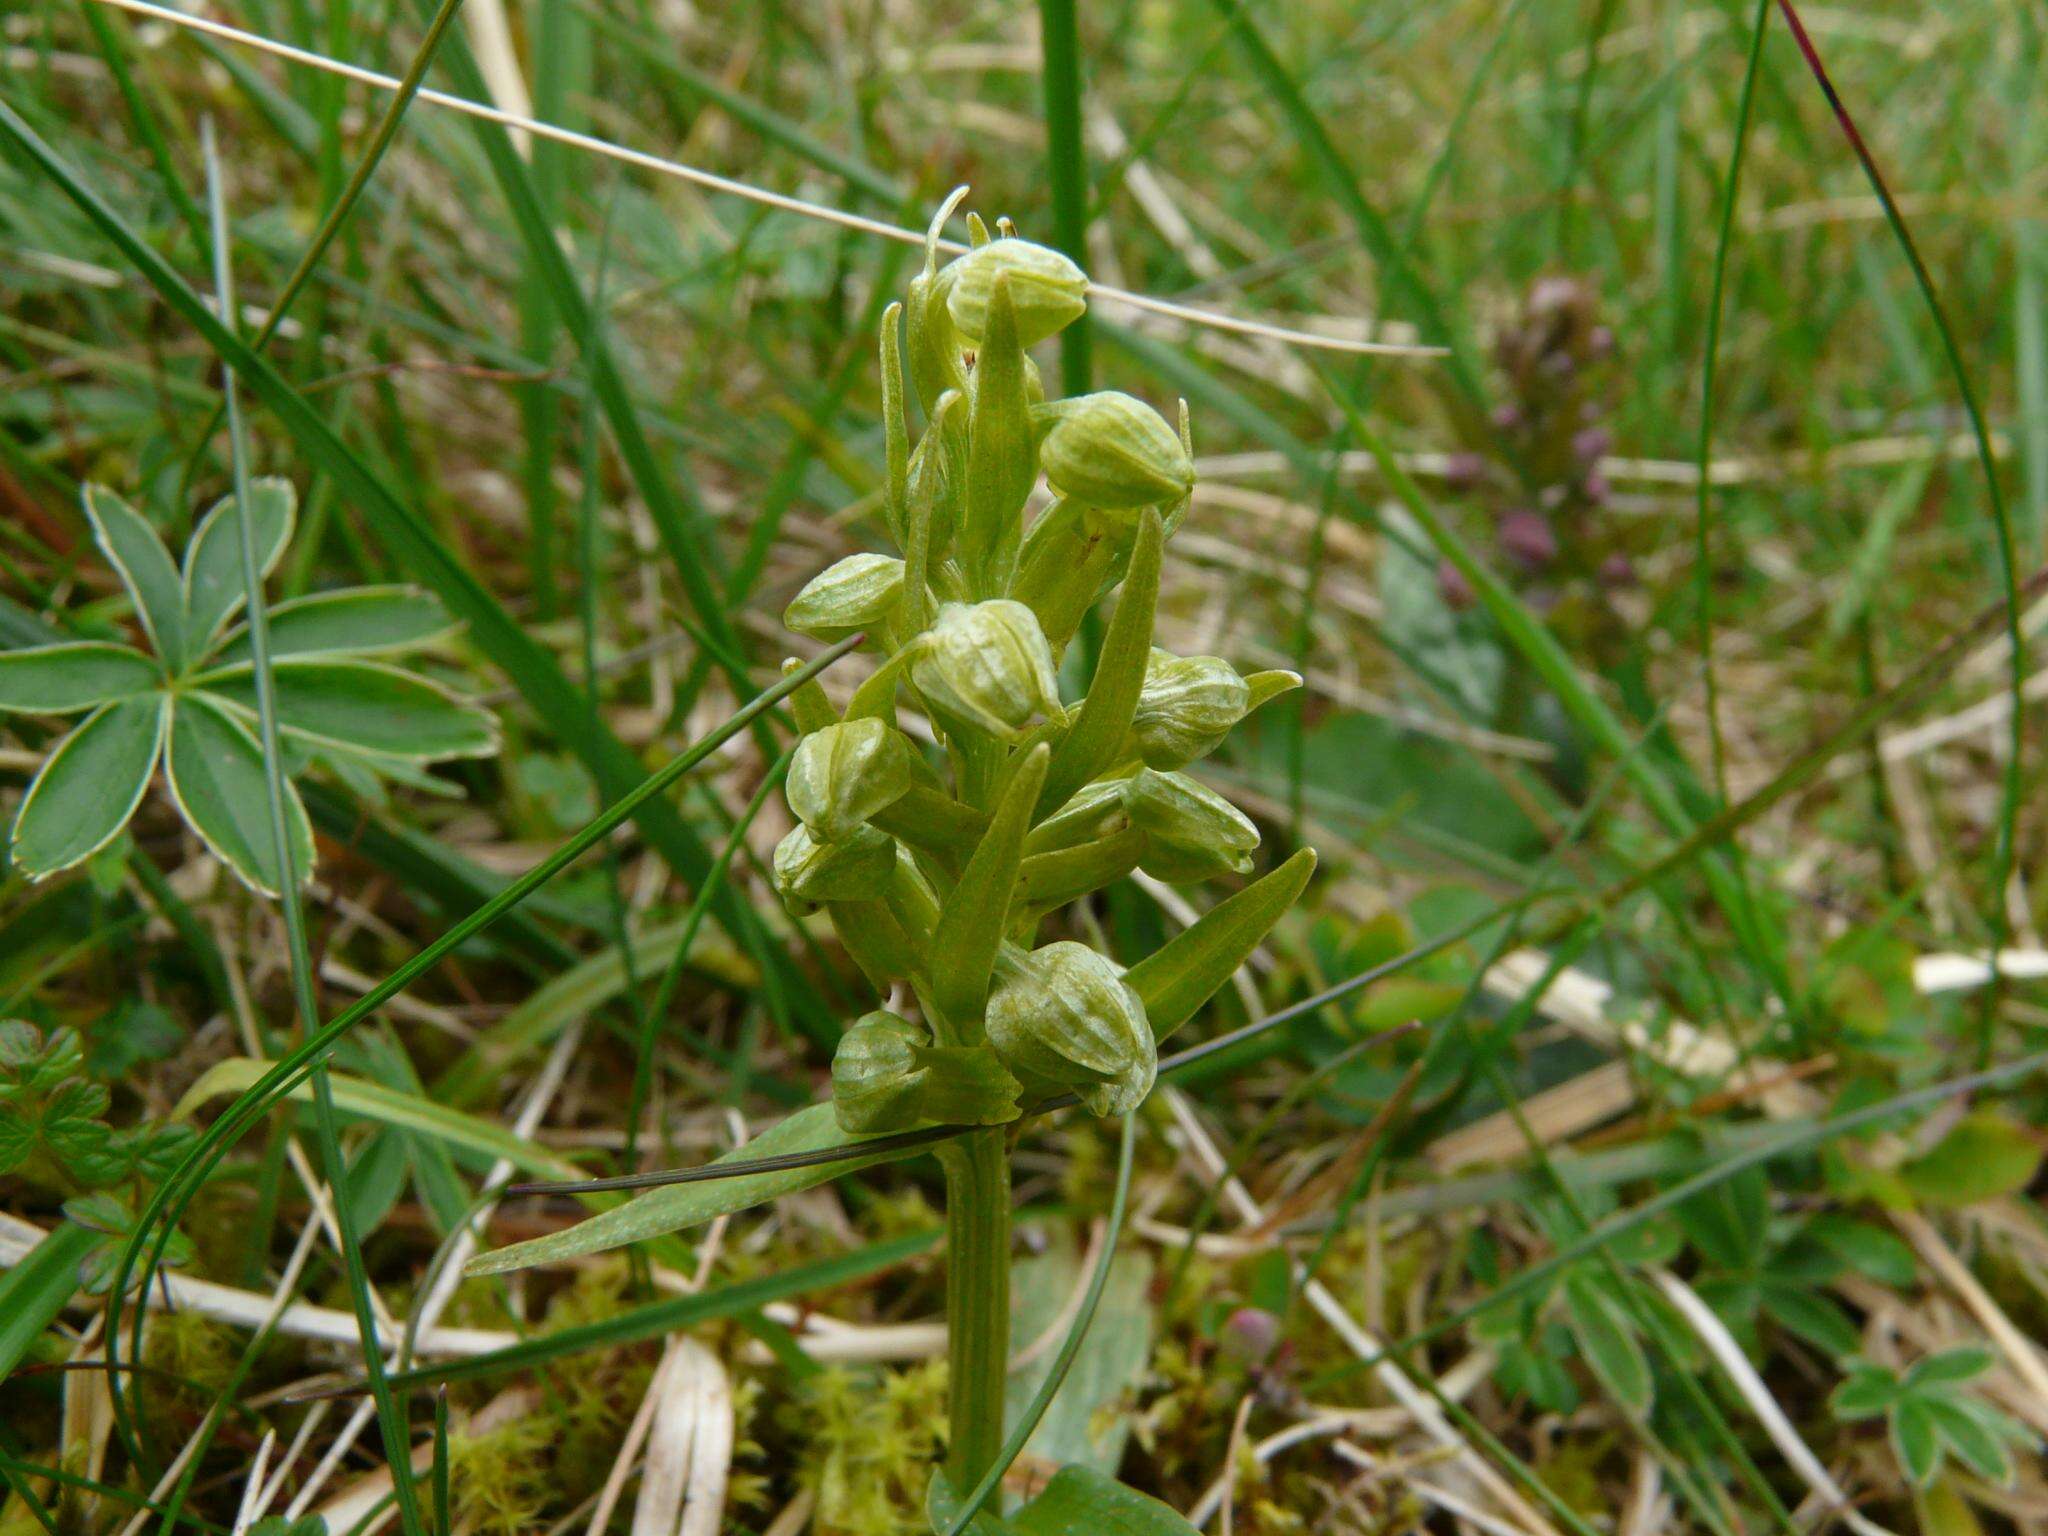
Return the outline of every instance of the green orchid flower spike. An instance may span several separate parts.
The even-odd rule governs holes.
[[[256,731],[256,684],[247,626],[235,623],[244,603],[241,537],[243,510],[231,495],[202,517],[178,566],[143,514],[104,487],[87,486],[82,501],[95,542],[124,585],[143,646],[93,638],[0,653],[0,712],[85,717],[44,760],[16,815],[9,839],[11,863],[34,880],[77,866],[114,842],[134,816],[159,772],[180,817],[224,865],[254,890],[275,895],[282,882],[267,818],[266,775]],[[496,753],[500,736],[493,716],[384,658],[440,639],[456,627],[435,598],[414,588],[390,586],[321,592],[279,602],[268,610],[270,654],[289,773],[319,764],[360,792],[376,794],[381,779],[424,784],[427,763]],[[288,481],[262,478],[251,487],[251,512],[262,573],[272,572],[288,547],[296,521],[296,493]],[[295,869],[309,879],[316,859],[311,824],[296,790],[286,782],[286,812]]]
[[[744,1157],[844,1150],[842,1162],[661,1187],[571,1229],[480,1257],[473,1273],[551,1262],[671,1231],[908,1151],[888,1140],[926,1127],[967,1128],[938,1145],[947,1180],[952,1419],[945,1478],[962,1497],[1000,1461],[1007,1348],[1010,1204],[1006,1124],[1062,1094],[1102,1117],[1130,1115],[1154,1087],[1161,1043],[1221,988],[1302,891],[1315,861],[1307,849],[1229,896],[1154,954],[1128,966],[1048,927],[1067,904],[1142,870],[1176,884],[1251,874],[1260,832],[1230,801],[1186,772],[1252,710],[1300,681],[1290,673],[1243,675],[1220,657],[1176,657],[1153,646],[1164,546],[1184,516],[1196,482],[1188,422],[1116,391],[1050,401],[1026,351],[1084,313],[1088,280],[1067,257],[1004,232],[939,266],[936,231],[958,198],[943,208],[907,302],[887,311],[880,346],[886,473],[880,518],[897,550],[849,555],[803,586],[784,614],[790,628],[821,641],[862,633],[878,664],[841,712],[814,682],[791,697],[801,733],[785,788],[796,823],[774,853],[774,883],[793,913],[830,924],[885,1003],[847,1028],[832,1064],[832,1098],[763,1133]],[[1061,698],[1060,658],[1087,610],[1116,594],[1086,693]],[[914,444],[907,419],[913,395],[926,425]],[[1052,499],[1034,518],[1028,509],[1041,481]]]

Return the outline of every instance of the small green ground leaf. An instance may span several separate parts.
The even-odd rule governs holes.
[[[88,641],[11,651],[0,655],[0,711],[59,714],[72,713],[151,691],[163,680],[160,668],[146,656],[125,646],[104,642]]]
[[[492,754],[500,744],[495,721],[489,714],[469,706],[416,675],[376,663],[310,660],[281,663],[273,669],[280,727],[294,736],[361,754],[422,762]],[[253,671],[244,666],[223,674],[207,674],[204,688],[250,720],[255,719],[256,691]]]
[[[103,706],[63,740],[33,780],[15,821],[11,854],[18,868],[39,879],[81,862],[111,841],[127,823],[146,790],[163,739],[165,700],[153,695]]]
[[[245,603],[246,593],[235,499],[231,495],[217,503],[202,520],[187,551],[183,581],[185,619],[188,636],[195,651],[202,652],[218,631]],[[255,517],[255,542],[262,574],[268,576],[289,543],[295,521],[296,493],[288,480],[269,478],[257,480],[251,488]]]
[[[185,656],[184,597],[179,575],[155,530],[140,513],[107,488],[90,484],[84,491],[83,506],[98,545],[119,574],[134,600],[138,616],[167,665],[181,667]]]
[[[470,1275],[492,1274],[571,1259],[657,1237],[832,1180],[858,1169],[918,1154],[920,1147],[894,1149],[822,1164],[656,1188],[566,1230],[479,1255],[466,1268]],[[870,1138],[842,1131],[830,1103],[819,1103],[796,1112],[754,1140],[717,1161],[746,1161],[781,1154],[856,1146]]]
[[[267,611],[269,648],[272,660],[391,653],[413,648],[453,631],[456,624],[438,600],[419,588],[383,585],[319,593],[278,603]],[[249,662],[250,650],[246,626],[239,626],[226,637],[208,664],[219,667]]]
[[[1069,1465],[1056,1474],[1037,1497],[1017,1512],[1009,1522],[1018,1536],[1192,1536],[1196,1528],[1169,1506],[1090,1468]]]
[[[186,820],[208,845],[244,881],[265,894],[276,894],[282,883],[269,817],[269,792],[262,751],[255,739],[223,706],[197,692],[180,695],[173,708],[167,762],[172,792]],[[300,881],[309,877],[315,857],[311,825],[295,789],[285,781],[286,818],[293,842],[293,864]]]

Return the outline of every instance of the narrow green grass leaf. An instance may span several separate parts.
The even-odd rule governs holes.
[[[827,1163],[657,1188],[562,1231],[478,1255],[466,1266],[467,1275],[488,1275],[564,1261],[662,1236],[829,1181],[851,1171],[915,1155],[924,1148],[893,1148],[861,1156],[857,1149],[863,1141],[886,1139],[848,1133],[840,1127],[830,1102],[807,1106],[715,1162],[738,1162],[786,1153],[847,1149],[848,1157]]]
[[[57,1317],[79,1288],[80,1267],[103,1240],[103,1235],[66,1221],[46,1235],[22,1260],[0,1276],[0,1381],[6,1380]]]

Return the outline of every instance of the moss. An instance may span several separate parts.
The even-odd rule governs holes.
[[[946,1422],[945,1365],[935,1361],[900,1371],[825,1370],[804,1384],[782,1418],[803,1451],[800,1481],[817,1496],[814,1529],[820,1536],[917,1536],[926,1529],[923,1512],[925,1491],[935,1459],[943,1449],[943,1427]]]
[[[556,1493],[552,1477],[556,1458],[548,1453],[556,1442],[546,1413],[528,1415],[478,1435],[450,1434],[448,1448],[449,1490],[455,1526],[478,1536],[515,1536],[544,1527]]]

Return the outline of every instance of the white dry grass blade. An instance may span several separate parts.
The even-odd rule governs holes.
[[[648,1394],[656,1400],[630,1536],[719,1536],[736,1432],[734,1405],[729,1378],[717,1356],[697,1340],[685,1336],[674,1339]]]
[[[1829,1512],[1858,1536],[1894,1536],[1856,1510],[1846,1493],[1801,1437],[1725,1325],[1687,1283],[1661,1268],[1650,1273],[1653,1282],[1694,1331],[1767,1434],[1785,1462]]]
[[[276,1296],[168,1272],[150,1286],[146,1304],[153,1310],[181,1311],[252,1332],[272,1320]],[[354,1344],[359,1336],[353,1313],[302,1302],[289,1302],[276,1317],[276,1331],[287,1336],[331,1344]],[[456,1358],[485,1353],[517,1342],[518,1335],[505,1330],[433,1327],[420,1331],[419,1353],[439,1358]],[[0,1269],[14,1266],[47,1234],[40,1226],[0,1212]],[[394,1326],[380,1341],[395,1349],[399,1332]],[[304,1234],[317,1238],[318,1230],[309,1224]]]
[[[247,1472],[242,1494],[230,1536],[243,1536],[259,1518],[263,1500],[265,1475],[276,1444],[276,1433],[274,1429],[267,1429],[260,1443]]]
[[[1913,961],[1912,976],[1915,987],[1923,996],[1982,987],[1993,979],[1994,967],[1991,958],[1981,953],[1934,953],[1918,956]],[[1999,952],[1996,959],[1996,973],[2011,980],[2036,980],[2048,977],[2048,950],[2007,949]]]
[[[512,131],[546,139],[715,192],[899,243],[923,247],[924,232],[777,193],[499,107],[423,87],[414,99],[498,124]],[[1090,284],[1090,298],[1213,329],[1282,341],[1294,346],[1354,354],[1425,358],[1446,356],[1446,347],[1363,340],[1295,329],[1196,308],[1106,285]],[[181,28],[202,33],[389,93],[401,88],[395,78],[231,26],[143,0],[95,0],[99,3]],[[940,248],[952,254],[966,251],[966,245],[942,239]]]

